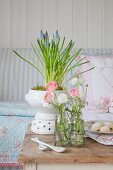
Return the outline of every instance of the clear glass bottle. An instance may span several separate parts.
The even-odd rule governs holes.
[[[70,125],[70,145],[77,146],[84,146],[85,145],[84,130],[84,120],[79,116],[77,117],[76,117],[72,119],[71,118]]]
[[[55,126],[56,126],[55,137],[55,142],[56,146],[64,146],[69,144],[70,142],[70,134],[69,129],[68,120],[66,116],[67,115],[62,114],[58,114],[60,115],[57,115]]]

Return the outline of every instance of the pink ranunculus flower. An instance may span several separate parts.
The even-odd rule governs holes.
[[[54,81],[50,81],[52,82],[48,82],[45,87],[46,89],[46,91],[51,92],[55,91],[58,87],[58,84]]]
[[[72,88],[69,93],[70,95],[70,96],[74,97],[79,95],[79,89],[75,88]]]
[[[43,101],[46,103],[51,103],[53,96],[51,93],[47,92],[46,92],[43,98]]]

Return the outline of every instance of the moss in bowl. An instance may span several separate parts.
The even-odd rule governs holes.
[[[38,86],[38,85],[34,87],[33,86],[32,90],[36,90],[45,91],[46,90],[45,86]],[[59,90],[63,90],[66,89],[60,86],[56,89]]]

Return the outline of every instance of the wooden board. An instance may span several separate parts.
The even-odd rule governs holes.
[[[105,163],[110,164],[108,163],[113,163],[113,146],[107,146],[100,144],[93,140],[88,138],[86,138],[86,145],[83,147],[66,147],[66,149],[65,153],[57,153],[53,151],[47,150],[49,151],[40,151],[38,148],[38,144],[37,144],[32,141],[31,140],[32,137],[36,137],[37,136],[42,140],[49,143],[54,143],[54,135],[37,135],[31,132],[29,127],[25,137],[23,146],[18,159],[18,162],[27,163],[47,164],[65,164],[84,163]]]

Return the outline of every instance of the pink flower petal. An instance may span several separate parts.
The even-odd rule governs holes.
[[[72,88],[69,93],[70,95],[70,96],[74,97],[79,95],[79,89],[75,88]]]
[[[58,87],[58,84],[54,81],[50,81],[52,82],[47,83],[45,87],[46,89],[46,91],[51,92],[55,91]]]

